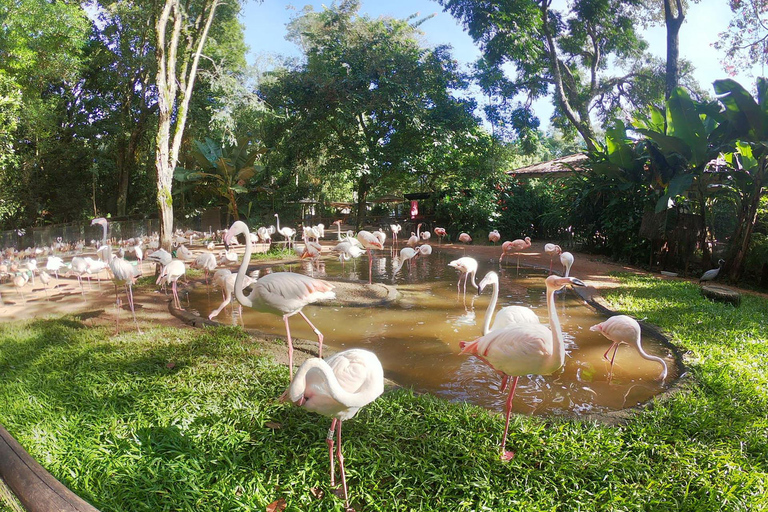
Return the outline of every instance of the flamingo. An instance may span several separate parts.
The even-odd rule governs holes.
[[[85,297],[83,284],[82,283],[82,278],[83,274],[87,274],[88,268],[85,258],[78,256],[74,256],[70,262],[70,270],[75,273],[78,279],[81,289],[81,294]],[[89,288],[90,290],[90,277],[89,279]]]
[[[262,243],[270,243],[271,245],[271,234],[269,228],[265,227],[266,226],[262,226],[257,229],[257,234],[259,238]]]
[[[410,266],[411,260],[417,257],[420,253],[420,252],[410,247],[405,247],[400,250],[400,261],[398,266],[393,273],[393,279],[404,265],[407,260]]]
[[[483,335],[487,334],[491,331],[495,331],[506,327],[510,325],[526,323],[540,323],[538,316],[528,307],[514,305],[501,308],[495,317],[492,328],[490,326],[492,317],[497,303],[499,291],[499,281],[498,274],[493,271],[489,271],[484,277],[479,284],[479,293],[488,285],[492,285],[493,291],[492,297],[485,314],[483,329]]]
[[[135,283],[137,275],[132,264],[124,259],[122,249],[119,257],[112,255],[109,263],[109,267],[112,273],[112,280],[115,286],[116,304],[117,309],[116,320],[116,333],[119,332],[119,312],[121,305],[118,293],[118,285],[124,286],[129,302],[129,304],[138,333],[143,334],[138,324],[135,312],[134,302],[132,292],[132,287]]]
[[[37,260],[34,258],[27,260],[26,265],[27,270],[29,271],[29,275],[31,279],[32,285],[34,288],[35,284],[35,272],[38,270],[37,265]]]
[[[237,274],[233,273],[228,269],[219,269],[214,275],[213,281],[214,285],[220,287],[223,293],[223,302],[213,311],[208,316],[209,320],[213,320],[232,300]],[[255,281],[247,275],[245,275],[242,282],[244,288],[249,286]],[[238,303],[241,319],[242,317],[242,305]]]
[[[407,243],[410,247],[414,247],[419,243],[420,239],[420,228],[422,224],[423,223],[419,223],[417,226],[417,233],[411,232],[411,235],[408,240]]]
[[[383,249],[383,245],[373,233],[362,229],[357,235],[357,239],[368,253],[369,267],[369,284],[372,284],[372,255],[373,249]]]
[[[39,275],[40,281],[42,282],[44,289],[46,297],[47,301],[48,299],[47,287],[49,283],[51,278],[49,274],[45,271],[41,271]]]
[[[289,372],[293,374],[293,347],[288,318],[298,313],[306,321],[318,338],[320,358],[322,355],[323,335],[311,322],[302,310],[304,306],[318,301],[331,299],[335,298],[334,286],[330,283],[300,274],[285,272],[272,273],[258,279],[252,287],[252,291],[248,297],[243,294],[243,284],[252,251],[247,225],[241,221],[235,221],[225,235],[225,244],[239,234],[245,234],[246,247],[242,262],[237,273],[234,289],[235,296],[239,303],[258,311],[281,315],[285,323],[288,346]]]
[[[447,265],[454,268],[461,272],[457,285],[457,294],[463,276],[464,280],[464,295],[466,295],[466,285],[469,274],[472,274],[472,281],[471,283],[477,290],[478,286],[475,280],[475,276],[478,267],[478,263],[474,258],[465,256],[451,262]]]
[[[277,232],[281,234],[285,238],[287,243],[287,247],[292,247],[293,243],[293,239],[296,234],[296,230],[292,228],[285,226],[282,228],[280,227],[279,218],[278,214],[276,212],[274,215],[276,219],[277,228]]]
[[[463,243],[468,244],[472,242],[472,238],[471,237],[468,233],[464,232],[463,232],[459,235],[458,240]]]
[[[216,262],[221,265],[233,264],[237,264],[238,258],[237,252],[233,249],[224,249],[219,252],[219,256]]]
[[[572,253],[568,252],[562,252],[560,255],[560,259],[561,263],[564,267],[565,271],[564,276],[568,277],[572,266],[574,261],[574,257]]]
[[[97,224],[102,226],[102,235],[101,246],[97,250],[97,254],[100,260],[108,264],[111,258],[111,249],[107,243],[108,223],[107,219],[103,217],[100,217],[92,219],[91,224],[92,226]]]
[[[561,254],[562,250],[560,246],[552,243],[547,243],[544,247],[544,251],[550,258],[550,266],[549,273],[552,274],[552,262],[554,257]]]
[[[353,243],[351,239],[346,239],[332,248],[331,251],[339,254],[339,259],[344,266],[344,262],[353,258],[357,258],[366,252],[360,247]]]
[[[432,249],[431,245],[427,244],[424,244],[420,246],[415,249],[420,253],[421,256],[428,256],[432,254]]]
[[[169,282],[171,282],[174,301],[174,307],[181,310],[181,304],[178,296],[177,287],[177,280],[186,274],[186,266],[183,260],[173,259],[165,266],[164,266],[155,283],[163,286]]]
[[[402,228],[400,224],[396,223],[392,224],[390,224],[390,228],[392,232],[393,238],[393,247],[397,247],[397,238]]]
[[[53,272],[58,282],[58,278],[59,280],[58,272],[64,265],[63,258],[56,256],[48,256],[46,263],[46,268],[49,272]]]
[[[195,260],[191,265],[192,267],[204,270],[205,278],[206,282],[209,282],[209,273],[215,270],[217,266],[217,262],[216,258],[214,254],[210,252],[204,252],[199,254]]]
[[[612,375],[614,361],[619,345],[623,343],[626,344],[635,343],[639,353],[644,359],[658,362],[662,365],[663,369],[659,378],[662,380],[666,378],[667,374],[667,367],[666,363],[662,358],[648,354],[642,349],[641,328],[638,322],[632,317],[625,315],[617,315],[609,318],[603,322],[590,327],[590,331],[598,331],[613,343],[604,354],[603,358],[607,360],[607,355],[613,348],[613,354],[610,360],[610,374]]]
[[[12,281],[14,286],[16,287],[17,291],[26,304],[26,299],[22,290],[24,286],[25,286],[29,279],[29,275],[25,272],[21,272],[14,276]]]
[[[490,242],[494,244],[499,241],[501,237],[499,231],[494,229],[489,233],[488,238]]]
[[[334,434],[338,425],[336,453],[345,503],[345,507],[349,507],[348,493],[342,451],[342,425],[343,421],[353,418],[361,408],[377,399],[384,392],[384,379],[382,366],[375,353],[362,349],[350,349],[338,353],[325,360],[318,358],[310,358],[302,364],[281,400],[289,399],[294,404],[332,419],[326,440],[330,462],[330,484],[335,487],[334,454]]]
[[[420,237],[424,242],[428,241],[431,237],[431,233],[427,230],[424,231],[420,233]]]
[[[509,254],[516,253],[517,255],[517,268],[519,272],[519,252],[525,250],[531,246],[531,241],[530,237],[525,237],[525,239],[517,239],[513,241],[507,241],[502,244],[502,253],[499,259],[499,263],[501,264],[504,257]]]
[[[373,232],[373,233],[377,238],[382,245],[382,249],[385,244],[386,238],[386,233],[380,228]]]
[[[721,269],[725,262],[725,260],[721,259],[718,262],[718,268],[712,269],[705,272],[700,278],[699,283],[707,281],[712,281],[716,279]]]
[[[510,461],[515,454],[505,449],[514,395],[519,376],[532,374],[545,375],[553,373],[563,366],[565,359],[565,349],[561,327],[557,315],[554,298],[554,292],[568,285],[584,286],[583,282],[575,278],[551,275],[546,280],[546,289],[547,305],[550,323],[549,328],[539,323],[514,324],[500,330],[493,330],[474,341],[460,343],[461,353],[475,355],[495,370],[513,379],[506,403],[506,418],[504,431],[500,447],[502,461]],[[506,386],[505,378],[502,384],[502,391]]]
[[[179,245],[176,249],[176,257],[181,260],[187,261],[190,260],[194,260],[194,256],[191,250],[184,245]]]
[[[445,235],[446,237],[446,232],[445,228],[439,227],[435,227],[433,231],[438,238],[439,242],[440,245],[441,243],[442,239]]]

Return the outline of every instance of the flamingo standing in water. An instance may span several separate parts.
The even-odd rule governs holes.
[[[457,294],[460,290],[460,285],[463,276],[464,284],[464,296],[466,296],[466,285],[469,274],[473,275],[471,284],[478,290],[478,286],[475,280],[475,276],[478,268],[478,263],[474,258],[465,256],[451,262],[447,265],[454,268],[461,272],[457,285]]]
[[[663,369],[659,378],[662,380],[666,378],[667,372],[667,367],[666,363],[662,358],[646,353],[642,347],[641,332],[641,328],[638,322],[632,317],[625,315],[617,315],[611,317],[603,322],[590,327],[590,331],[598,331],[613,343],[604,354],[603,358],[607,360],[608,353],[613,349],[613,354],[610,360],[610,376],[612,374],[616,353],[620,344],[634,344],[637,348],[639,353],[644,359],[658,362],[662,365]]]
[[[560,255],[560,259],[561,263],[564,267],[565,271],[564,275],[565,277],[569,276],[570,271],[572,266],[574,262],[574,257],[572,253],[568,252],[562,252]]]
[[[404,265],[407,260],[409,263],[409,267],[410,269],[411,260],[417,257],[421,253],[413,248],[409,247],[405,247],[400,250],[400,261],[398,267],[394,270],[393,275],[393,279]]]
[[[249,296],[245,296],[243,292],[245,278],[252,251],[252,246],[247,225],[241,221],[235,221],[225,235],[225,243],[229,244],[232,239],[239,234],[245,235],[246,245],[245,252],[237,274],[234,289],[235,296],[240,304],[258,311],[281,315],[285,324],[288,347],[288,355],[289,373],[293,374],[293,347],[288,318],[298,313],[307,323],[318,337],[319,349],[318,353],[322,358],[323,335],[312,323],[302,310],[304,306],[322,300],[329,300],[335,298],[334,286],[327,282],[303,275],[290,272],[282,272],[272,273],[260,278],[251,287],[252,291]]]
[[[208,316],[209,320],[213,320],[232,300],[235,283],[237,275],[233,273],[228,269],[220,269],[214,274],[213,281],[214,286],[220,287],[222,291],[223,300],[219,307],[212,311]],[[250,286],[254,281],[252,278],[246,275],[243,279],[242,283],[244,287]],[[242,305],[238,303],[238,307],[241,319],[242,317]]]
[[[537,323],[514,324],[498,330],[493,330],[472,342],[460,342],[461,353],[475,355],[495,370],[507,377],[513,377],[506,403],[506,418],[504,431],[501,443],[501,461],[509,461],[514,457],[514,453],[505,449],[515,390],[520,376],[529,374],[542,375],[552,374],[563,366],[565,359],[565,349],[561,327],[557,315],[554,298],[554,292],[568,285],[584,286],[583,282],[575,278],[551,275],[546,280],[546,293],[550,327]],[[506,378],[502,382],[502,391],[506,386]]]
[[[550,264],[549,273],[552,274],[552,266],[553,258],[561,254],[562,250],[560,246],[552,243],[547,243],[544,247],[544,251],[550,258]]]
[[[372,284],[372,255],[373,249],[383,249],[383,246],[377,236],[370,232],[362,229],[357,235],[357,239],[368,253],[369,267],[369,284]]]
[[[435,227],[433,231],[438,238],[439,244],[441,244],[442,239],[445,235],[446,237],[446,232],[445,228],[439,227]]]
[[[306,360],[298,370],[289,387],[280,400],[290,399],[293,404],[333,419],[326,440],[330,462],[330,484],[335,487],[334,452],[334,435],[338,426],[336,453],[345,503],[345,507],[349,507],[348,491],[342,452],[342,425],[343,421],[353,418],[361,408],[377,399],[384,392],[383,367],[374,352],[361,349],[350,349],[338,353],[325,360],[318,358],[313,358]]]
[[[531,241],[530,237],[525,237],[525,239],[517,239],[513,241],[507,241],[502,244],[502,253],[499,259],[499,263],[501,264],[504,257],[509,254],[516,253],[517,255],[517,268],[519,272],[519,252],[525,250],[531,246]]]
[[[397,247],[397,241],[398,235],[400,232],[402,228],[400,224],[395,223],[390,225],[390,228],[392,232],[393,240],[393,247]]]
[[[493,271],[489,271],[484,277],[479,284],[479,292],[481,293],[487,285],[492,285],[492,297],[485,314],[483,329],[483,335],[487,334],[491,331],[495,331],[506,327],[510,325],[528,323],[541,323],[538,317],[529,307],[514,305],[505,307],[500,309],[493,320],[493,325],[491,328],[491,322],[498,298],[499,292],[499,281],[498,274]]]

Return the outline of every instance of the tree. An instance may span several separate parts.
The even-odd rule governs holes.
[[[506,2],[476,2],[472,0],[439,0],[441,5],[464,24],[473,40],[480,44],[486,61],[500,67],[507,63],[514,65],[516,75],[510,79],[509,94],[527,96],[526,103],[554,92],[556,111],[554,117],[555,125],[562,129],[573,128],[579,133],[590,150],[596,150],[595,133],[590,115],[595,112],[604,120],[617,116],[621,106],[646,104],[658,98],[656,89],[650,83],[658,83],[659,70],[643,60],[646,44],[636,32],[636,13],[642,3],[634,0],[578,0],[570,4],[571,10],[558,11],[551,9],[551,0],[514,0]],[[610,58],[631,63],[624,75],[608,76],[607,71]]]
[[[685,17],[682,0],[675,0],[675,8],[672,7],[672,0],[664,0],[664,10],[665,22],[667,30],[667,49],[665,98],[669,98],[673,91],[678,85],[678,81],[679,71],[678,67],[679,55],[679,32]]]
[[[160,245],[170,251],[173,219],[172,178],[178,161],[199,64],[216,11],[220,4],[220,0],[189,0],[185,4],[178,0],[165,0],[155,24],[157,70],[156,83],[158,98],[158,130],[156,140],[157,202],[160,214]]]
[[[471,116],[472,104],[455,98],[450,92],[466,86],[446,48],[424,49],[418,43],[419,31],[407,20],[381,18],[374,20],[356,15],[360,4],[356,1],[344,1],[319,13],[307,10],[293,20],[290,27],[293,40],[299,42],[306,52],[306,63],[295,69],[278,71],[262,89],[264,101],[276,110],[277,125],[271,130],[275,138],[267,146],[279,145],[284,158],[280,166],[294,170],[310,162],[326,180],[335,175],[354,181],[358,206],[358,225],[364,221],[366,199],[377,186],[425,171],[423,155],[439,144],[450,140],[450,134],[476,126],[476,120]]]
[[[725,71],[731,76],[737,73],[751,70],[759,66],[762,70],[768,61],[768,0],[741,0],[728,2],[734,15],[729,24],[728,30],[718,34],[718,38],[714,44],[716,49],[725,51],[725,56],[721,62]]]

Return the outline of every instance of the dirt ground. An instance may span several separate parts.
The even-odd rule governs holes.
[[[57,281],[54,276],[45,289],[38,276],[33,287],[31,281],[18,291],[9,280],[0,284],[0,321],[10,321],[45,318],[51,316],[72,315],[80,319],[87,325],[116,325],[115,287],[109,277],[108,272],[104,271],[89,283],[84,279],[82,293],[76,276],[61,275]],[[193,323],[200,325],[208,322],[184,312],[173,311],[170,307],[171,296],[153,286],[134,289],[134,299],[138,324],[143,328],[158,325],[181,327],[190,327]],[[608,261],[587,254],[574,253],[575,261],[571,270],[571,275],[579,278],[587,284],[587,294],[598,300],[602,291],[620,285],[609,274],[616,271],[646,273],[642,270]],[[433,243],[433,250],[446,252],[457,257],[465,255],[474,257],[480,261],[496,261],[501,253],[500,246],[448,244],[438,245]],[[369,286],[363,283],[357,285],[340,285],[337,295],[353,296],[352,300],[377,304],[386,299],[387,292],[382,285]],[[520,253],[520,264],[549,268],[549,258],[543,251],[544,242],[535,242],[529,250]],[[125,295],[121,287],[120,331],[135,330]],[[273,352],[278,361],[288,363],[284,345],[280,343],[266,343],[264,348]],[[181,294],[186,287],[202,285],[202,277],[178,284]],[[311,355],[311,343],[304,344],[297,342],[298,351],[305,353],[304,357]],[[328,240],[324,245],[323,258],[335,258],[328,250],[337,242]],[[142,266],[145,275],[154,275],[154,264],[144,262]],[[257,339],[263,338],[276,339],[275,336],[262,336],[256,331],[251,331]],[[654,273],[659,279],[681,279]],[[201,245],[193,248],[195,254],[205,250]],[[556,261],[553,269],[563,271],[562,266]],[[508,264],[514,263],[514,256],[509,256]],[[231,265],[230,270],[237,271],[237,265]],[[302,357],[298,356],[295,363],[300,364]],[[239,251],[242,256],[243,247]]]

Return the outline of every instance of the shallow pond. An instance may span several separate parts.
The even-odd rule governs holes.
[[[325,345],[338,350],[356,347],[369,349],[377,354],[383,364],[386,376],[399,384],[453,401],[465,401],[495,410],[503,410],[506,394],[499,390],[500,377],[477,357],[459,355],[459,342],[473,340],[481,335],[484,318],[492,293],[489,285],[480,296],[469,286],[465,297],[457,288],[458,273],[446,264],[456,257],[435,251],[432,255],[403,268],[393,279],[392,274],[399,261],[383,250],[374,256],[373,281],[396,286],[400,299],[386,306],[344,307],[310,305],[304,308],[304,312],[325,336]],[[566,347],[566,364],[553,375],[520,377],[513,408],[518,413],[543,415],[558,414],[575,415],[618,410],[643,403],[661,391],[678,376],[673,353],[661,343],[651,338],[643,338],[645,352],[664,358],[670,371],[664,382],[657,379],[661,372],[660,363],[641,358],[634,347],[621,344],[615,359],[613,377],[609,379],[609,364],[602,356],[611,344],[601,334],[589,331],[589,327],[606,319],[589,308],[574,292],[569,290],[556,296],[556,310],[562,326]],[[477,282],[490,270],[498,271],[500,283],[499,299],[496,309],[513,304],[530,306],[547,326],[549,321],[545,298],[545,272],[523,267],[518,270],[513,260],[500,268],[498,260],[479,261]],[[311,274],[318,278],[368,281],[368,263],[364,254],[358,260],[341,265],[337,260],[326,259],[313,268],[308,262],[271,267],[273,271],[291,271]],[[216,319],[223,323],[238,323],[270,333],[285,335],[282,317],[245,309],[243,319],[236,318],[233,307],[226,307]],[[199,287],[189,295],[188,308],[205,317],[222,302],[220,291]],[[312,340],[317,339],[308,326],[298,315],[290,319],[292,336]],[[251,269],[260,267],[254,262]]]

